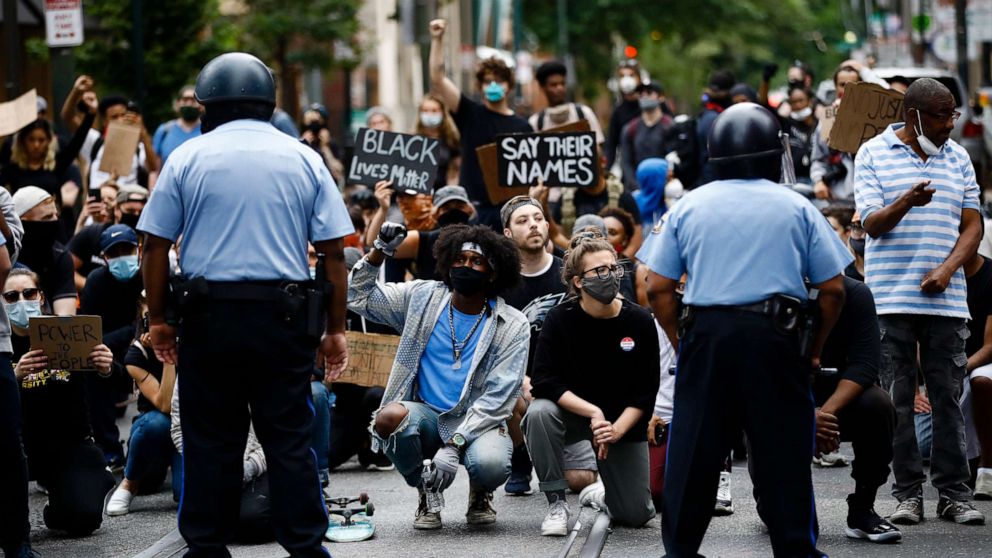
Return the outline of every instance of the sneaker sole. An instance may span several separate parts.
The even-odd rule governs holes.
[[[871,534],[858,529],[846,528],[845,531],[846,536],[853,539],[861,539],[879,543],[892,543],[900,541],[902,537],[901,533],[897,531],[893,531],[880,534]]]
[[[543,529],[542,527],[541,534],[543,536],[556,536],[560,537],[562,536],[566,536],[568,532],[567,526],[560,529]]]
[[[530,488],[523,490],[504,488],[506,494],[510,496],[528,496],[534,494],[534,489]]]
[[[724,516],[731,515],[735,512],[732,506],[726,507],[727,506],[716,505],[713,512],[713,516]]]
[[[975,492],[974,493],[974,499],[977,500],[982,500],[986,501],[988,500],[992,500],[992,493],[979,492],[977,491]]]
[[[419,524],[415,522],[413,526],[417,530],[436,530],[441,529],[442,525],[441,523],[433,524]]]
[[[971,515],[970,517],[954,518],[941,516],[944,520],[953,522],[957,524],[968,525],[984,525],[985,521],[984,516],[979,513],[978,515]]]
[[[494,515],[493,517],[471,518],[466,517],[466,523],[469,525],[488,525],[496,523],[496,518]]]
[[[922,522],[924,518],[915,518],[907,516],[890,516],[888,519],[891,523],[903,525],[916,525]]]

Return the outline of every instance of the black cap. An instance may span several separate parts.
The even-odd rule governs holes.
[[[195,87],[195,95],[198,102],[205,105],[220,102],[252,101],[275,105],[275,83],[271,72],[267,66],[251,54],[239,52],[224,53],[204,65],[197,79]]]
[[[660,95],[664,95],[664,89],[662,85],[658,82],[653,80],[649,80],[641,83],[638,87],[637,90],[638,93],[649,92],[654,92]]]

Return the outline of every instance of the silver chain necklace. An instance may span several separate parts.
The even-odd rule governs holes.
[[[476,330],[482,322],[488,308],[488,301],[485,301],[482,310],[478,315],[475,322],[466,337],[461,341],[457,340],[455,331],[453,309],[453,304],[449,301],[448,313],[450,333],[454,360],[453,369],[458,370],[462,368],[461,355],[466,343],[470,340]]]

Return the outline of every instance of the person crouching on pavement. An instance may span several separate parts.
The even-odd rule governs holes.
[[[421,497],[414,521],[414,529],[440,529],[440,511],[429,512],[424,484],[443,492],[454,481],[460,462],[467,468],[470,485],[469,504],[466,519],[469,524],[490,524],[497,520],[491,493],[509,477],[512,446],[506,425],[518,396],[527,365],[530,325],[524,314],[506,304],[501,296],[515,286],[520,276],[520,257],[513,242],[484,226],[451,225],[443,230],[434,247],[439,281],[416,281],[404,283],[377,283],[380,266],[404,240],[405,227],[394,223],[384,223],[368,256],[356,264],[349,279],[348,308],[369,320],[385,324],[402,332],[397,353],[380,407],[374,414],[371,430],[373,451],[381,447],[411,487],[417,487]],[[427,483],[422,480],[422,461],[433,460],[433,475]]]
[[[656,516],[649,488],[649,462],[646,433],[659,384],[660,364],[658,335],[649,311],[617,295],[624,268],[618,264],[615,249],[604,239],[593,238],[579,242],[566,254],[563,277],[573,296],[548,312],[538,341],[531,379],[533,398],[522,424],[531,458],[550,508],[541,526],[542,535],[561,536],[567,534],[569,510],[565,498],[566,483],[563,472],[563,450],[565,445],[585,439],[592,441],[597,450],[598,468],[605,488],[605,506],[616,523],[633,527],[642,526]],[[601,508],[604,502],[594,502]]]

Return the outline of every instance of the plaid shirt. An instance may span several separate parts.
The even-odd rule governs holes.
[[[478,343],[459,401],[451,410],[441,413],[438,422],[440,435],[444,441],[459,432],[470,445],[480,435],[502,424],[511,416],[527,366],[530,334],[530,324],[521,312],[511,307],[501,298],[497,298],[493,319],[487,320]],[[349,277],[348,308],[372,321],[388,325],[402,332],[395,359],[380,407],[373,415],[369,430],[373,435],[373,452],[383,441],[372,428],[379,410],[390,403],[414,400],[416,380],[420,366],[420,360],[434,327],[451,297],[449,288],[440,281],[416,281],[401,283],[380,283],[376,281],[379,269],[363,259],[356,264]],[[396,431],[405,427],[402,423]]]

